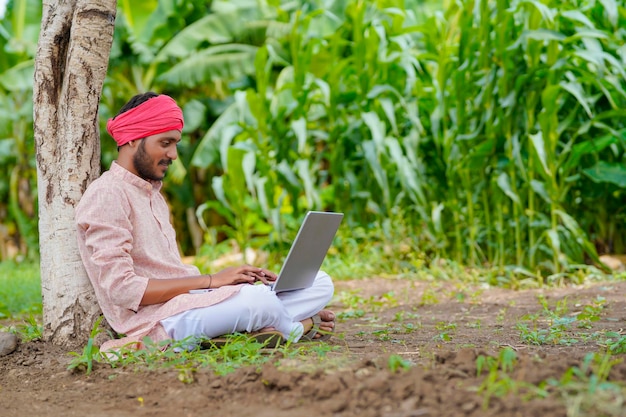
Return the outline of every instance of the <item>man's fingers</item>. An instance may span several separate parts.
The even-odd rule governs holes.
[[[254,277],[246,273],[241,273],[234,276],[233,283],[252,283],[256,280],[255,279]]]
[[[259,281],[266,285],[269,285],[269,281],[268,280],[265,276],[261,275],[256,275],[255,277],[255,281]]]
[[[271,271],[264,269],[263,268],[262,272],[265,277],[269,280],[273,281],[277,279],[277,275]]]

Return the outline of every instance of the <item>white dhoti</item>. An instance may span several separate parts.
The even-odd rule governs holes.
[[[311,288],[275,294],[267,285],[244,285],[237,294],[219,303],[207,307],[192,309],[164,319],[161,323],[168,334],[174,340],[181,340],[189,337],[206,338],[212,338],[238,332],[253,332],[268,327],[273,327],[289,340],[293,342],[298,341],[303,334],[303,326],[301,321],[316,314],[328,304],[333,296],[334,288],[331,278],[326,273],[319,271]]]

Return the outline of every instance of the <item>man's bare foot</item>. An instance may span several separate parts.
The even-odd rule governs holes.
[[[304,334],[302,337],[303,340],[328,340],[335,329],[335,314],[329,310],[322,310],[312,317],[302,321],[304,328]]]

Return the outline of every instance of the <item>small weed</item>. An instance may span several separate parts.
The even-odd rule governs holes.
[[[489,356],[479,355],[476,360],[476,366],[477,376],[479,376],[484,372],[488,373],[486,377],[478,388],[478,392],[483,394],[483,408],[487,409],[490,401],[493,396],[501,397],[510,393],[517,393],[522,386],[530,385],[512,379],[508,374],[512,372],[517,362],[517,356],[514,350],[508,347],[501,349],[497,358]]]
[[[395,313],[394,317],[392,320],[396,322],[401,322],[405,320],[415,319],[419,317],[419,315],[414,313],[412,313],[405,311],[401,311],[396,313]]]
[[[392,338],[389,333],[389,329],[383,329],[379,330],[376,330],[371,333],[376,336],[380,341],[388,341],[392,340]]]
[[[102,357],[99,348],[94,343],[95,338],[102,330],[99,326],[104,316],[100,316],[95,322],[92,328],[87,344],[84,348],[82,354],[79,354],[75,352],[68,353],[76,358],[71,360],[67,370],[77,369],[85,371],[87,375],[91,373],[93,366],[93,362]]]
[[[415,331],[423,328],[423,325],[420,323],[416,324],[412,323],[403,323],[404,332],[407,333],[411,333]]]
[[[482,320],[478,319],[473,322],[467,323],[465,327],[477,329],[481,329],[482,325],[481,321]]]
[[[357,310],[352,310],[344,311],[337,313],[337,316],[338,320],[345,321],[343,320],[350,319],[360,318],[365,315],[365,311],[361,309],[355,309]]]
[[[505,308],[501,308],[503,309],[500,309],[496,317],[496,323],[499,324],[503,324],[506,317],[507,309]]]
[[[372,313],[381,310],[383,307],[388,308],[398,306],[398,301],[394,293],[395,292],[388,292],[378,297],[372,296],[368,298],[365,298],[353,292],[348,292],[344,291],[338,294],[339,302],[346,307],[346,311],[338,313],[338,318],[342,320],[353,318],[359,318],[364,316],[368,312]]]
[[[520,338],[522,342],[534,345],[542,345],[546,343],[548,339],[548,331],[544,329],[537,329],[535,326],[534,330],[530,330],[527,325],[519,323],[515,326],[520,332]]]
[[[623,359],[614,359],[611,354],[588,353],[585,357],[581,366],[569,368],[559,380],[552,378],[547,381],[548,385],[557,390],[567,406],[567,415],[573,417],[580,417],[594,415],[612,417],[623,416],[624,405],[626,404],[626,391],[622,385],[608,381],[612,367],[620,363]]]
[[[484,290],[478,289],[480,290],[473,291],[470,295],[470,304],[480,304],[482,300],[482,296],[484,292]]]
[[[602,297],[597,297],[596,301],[590,305],[585,305],[580,313],[575,317],[579,322],[578,328],[582,328],[589,329],[592,327],[592,323],[600,320],[600,315],[604,307],[606,300]]]
[[[433,289],[429,288],[427,288],[422,295],[419,305],[423,306],[426,305],[434,305],[439,303],[436,293]]]
[[[440,340],[446,342],[452,341],[452,337],[457,327],[457,325],[453,323],[438,322],[435,327],[440,333],[433,338],[436,340]]]
[[[388,363],[389,370],[393,373],[395,373],[399,370],[406,370],[410,368],[411,367],[411,363],[407,360],[398,355],[394,354],[389,356]]]
[[[621,333],[615,332],[606,332],[605,335],[607,338],[603,344],[606,348],[608,353],[613,355],[622,354],[626,353],[626,335],[622,335]]]
[[[36,320],[34,316],[31,313],[28,318],[24,320],[25,324],[18,325],[17,331],[20,335],[23,342],[27,342],[35,340],[41,339],[43,335],[43,328]]]
[[[184,368],[180,368],[178,374],[178,380],[185,384],[189,384],[194,383],[195,379],[194,375],[196,371],[195,369]]]
[[[437,323],[436,322],[435,328],[438,330],[452,330],[452,331],[456,330],[457,326],[455,323],[448,323],[441,321]]]

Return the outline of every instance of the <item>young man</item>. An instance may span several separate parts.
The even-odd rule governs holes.
[[[182,111],[171,97],[150,92],[133,97],[107,125],[107,130],[117,143],[119,156],[110,169],[88,187],[76,209],[76,219],[80,254],[104,316],[113,329],[127,337],[106,342],[100,347],[103,351],[142,340],[146,335],[156,342],[169,339],[181,340],[190,336],[212,338],[235,332],[256,332],[273,331],[292,341],[321,338],[334,330],[335,315],[330,310],[322,310],[332,297],[333,285],[329,276],[320,271],[313,286],[306,289],[277,295],[265,285],[252,285],[258,282],[266,284],[276,279],[276,274],[268,270],[247,265],[228,268],[212,274],[202,275],[196,267],[182,264],[168,207],[160,191],[168,167],[177,156],[177,147],[184,124]],[[189,292],[197,289],[212,289],[199,294]]]

